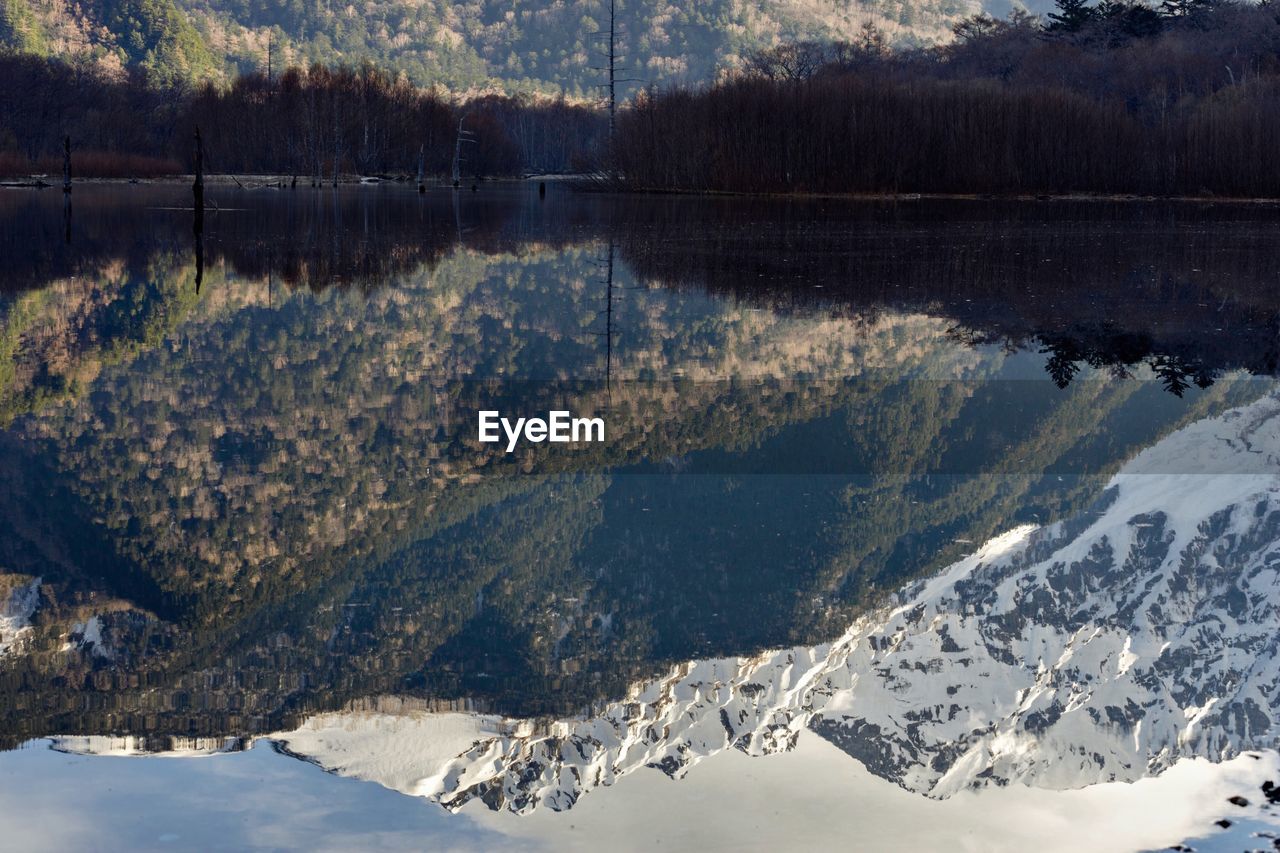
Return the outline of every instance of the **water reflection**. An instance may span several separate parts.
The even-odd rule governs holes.
[[[554,192],[545,204],[530,203],[530,192],[505,190],[461,198],[451,194],[415,195],[380,189],[325,193],[240,192],[223,188],[214,197],[206,228],[208,262],[225,272],[293,287],[381,287],[405,274],[428,271],[459,247],[493,256],[589,245],[613,246],[629,273],[645,286],[720,294],[777,312],[802,308],[860,317],[888,309],[948,318],[959,340],[1045,350],[1054,380],[1064,385],[1084,365],[1124,373],[1145,362],[1174,390],[1205,383],[1220,371],[1238,368],[1269,374],[1276,368],[1273,224],[1277,213],[1265,206],[1068,203],[1034,204],[947,202],[841,204],[830,201],[627,199]],[[0,200],[5,225],[0,290],[13,293],[72,278],[92,280],[103,270],[123,268],[146,277],[152,255],[196,258],[184,213],[190,206],[179,188],[136,187],[125,190],[90,188],[78,202],[78,237],[69,248],[56,241],[51,196],[9,194]],[[603,269],[586,280],[599,283],[602,310],[613,308]]]
[[[216,744],[302,726],[312,714],[400,704],[461,712],[483,747],[462,746],[432,795],[455,805],[473,797],[503,808],[564,807],[609,775],[651,763],[677,775],[694,757],[732,746],[753,752],[785,748],[808,726],[907,788],[940,794],[978,779],[1038,779],[1025,738],[1064,739],[1044,761],[1073,768],[1075,784],[1160,770],[1152,755],[1229,754],[1264,742],[1271,704],[1227,693],[1248,678],[1233,662],[1129,706],[1089,682],[1152,687],[1193,646],[1169,633],[1218,600],[1234,623],[1276,627],[1254,567],[1269,570],[1269,489],[1131,506],[1113,495],[1105,540],[1069,524],[1019,542],[1036,561],[971,558],[969,577],[916,602],[902,587],[1016,525],[1083,517],[1119,465],[1172,432],[1259,397],[1276,363],[1275,244],[1269,210],[1031,205],[868,205],[612,199],[551,192],[543,205],[519,193],[225,193],[206,217],[202,288],[186,222],[165,188],[93,192],[77,193],[75,237],[63,251],[60,212],[36,196],[0,196],[5,259],[0,336],[0,526],[0,743],[42,736],[132,736],[142,748]],[[474,440],[478,409],[539,412],[607,413],[610,439],[601,445],[501,450]],[[1271,476],[1268,409],[1233,419],[1163,457],[1166,477],[1235,473],[1240,459]],[[1105,732],[1107,749],[1075,760],[1079,720]],[[1168,721],[1207,703],[1199,739]],[[950,671],[988,674],[932,695]],[[287,748],[339,767],[298,734]],[[1249,650],[1270,661],[1267,639],[1248,633]],[[893,595],[915,604],[890,618],[882,609]],[[1225,441],[1243,456],[1202,453]]]
[[[569,809],[582,794],[640,768],[655,768],[677,778],[702,759],[729,748],[758,756],[792,749],[805,730],[831,741],[877,775],[917,792],[943,798],[969,788],[1018,782],[1055,789],[1141,779],[1194,755],[1221,761],[1255,749],[1276,749],[1280,675],[1276,568],[1280,558],[1280,398],[1273,394],[1248,407],[1198,422],[1161,441],[1125,467],[1091,511],[1052,526],[1019,528],[992,540],[940,576],[905,587],[887,607],[863,615],[837,640],[822,645],[684,663],[589,715],[537,725],[494,717],[422,714],[392,703],[317,717],[279,738],[280,748],[340,772],[352,772],[456,810],[475,798],[498,810]],[[454,743],[456,755],[437,749],[430,758],[403,749],[434,728],[433,743]]]

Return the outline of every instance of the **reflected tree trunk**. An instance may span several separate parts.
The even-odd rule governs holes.
[[[197,295],[203,283],[204,261],[203,230],[204,220],[204,183],[203,160],[203,143],[198,125],[194,135],[195,153],[194,151],[195,173],[193,185],[193,230],[195,241],[195,259],[196,265],[195,288]]]

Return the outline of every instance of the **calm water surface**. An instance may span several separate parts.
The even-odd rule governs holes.
[[[1262,206],[961,202],[862,203],[606,197],[512,187],[418,195],[401,188],[218,192],[197,235],[182,186],[84,187],[72,198],[12,190],[0,200],[0,747],[0,828],[33,847],[371,847],[823,843],[859,833],[869,846],[1160,846],[1209,832],[1237,790],[1252,798],[1244,828],[1269,821],[1256,787],[1278,768],[1280,594],[1280,405],[1273,393],[1280,305],[1280,210]],[[557,409],[605,419],[605,442],[500,446],[477,441],[478,411],[528,417]]]

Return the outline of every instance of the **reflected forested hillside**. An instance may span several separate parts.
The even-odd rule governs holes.
[[[721,207],[663,200],[616,210],[607,198],[568,196],[368,196],[346,192],[292,204],[285,195],[230,194],[206,228],[203,284],[196,292],[189,220],[159,208],[78,199],[68,246],[57,206],[0,208],[16,225],[0,330],[6,424],[0,461],[0,595],[29,628],[0,639],[0,733],[8,744],[41,734],[243,735],[280,728],[304,713],[388,693],[485,703],[513,714],[565,713],[620,695],[626,684],[672,661],[822,641],[905,579],[943,564],[1015,522],[1053,520],[1085,505],[1121,461],[1178,426],[1261,392],[1239,369],[1267,374],[1275,338],[1265,232],[1245,216],[1212,252],[1186,236],[1177,216],[1070,211],[1047,232],[1019,207],[936,222],[925,207],[851,206],[815,225],[807,205]],[[476,442],[476,412],[484,407],[530,414],[557,407],[607,418],[607,442],[576,446],[524,445],[514,453]],[[1045,372],[1063,339],[1083,352],[1069,383]],[[1219,380],[1169,390],[1161,358]],[[1094,235],[1097,255],[1081,257],[1052,235],[1065,228]],[[1101,309],[1070,298],[1072,286],[1114,295]],[[1204,335],[1207,315],[1225,331]]]

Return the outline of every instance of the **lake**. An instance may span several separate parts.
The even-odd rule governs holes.
[[[1279,832],[1280,722],[1280,207],[1254,204],[1058,201],[691,198],[577,193],[553,183],[418,193],[403,185],[269,191],[212,185],[198,232],[185,185],[83,185],[71,196],[11,189],[0,196],[0,833],[27,849],[712,848],[864,843],[868,849],[1151,849],[1179,842],[1233,844]],[[601,441],[479,441],[481,411],[528,419],[558,411],[602,422]]]

